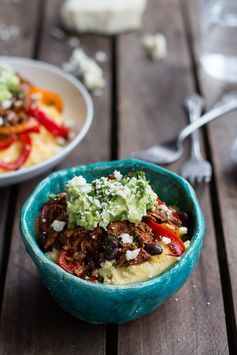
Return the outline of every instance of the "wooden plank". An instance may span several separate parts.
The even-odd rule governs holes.
[[[224,267],[226,256],[224,250],[220,250],[220,268],[224,268],[223,282],[225,283],[226,306],[229,314],[226,315],[227,322],[232,323],[228,325],[230,336],[230,341],[237,351],[237,290],[237,278],[236,261],[237,257],[236,242],[236,227],[235,222],[237,215],[237,192],[236,165],[230,160],[230,148],[236,138],[237,127],[236,112],[234,112],[210,124],[207,129],[214,167],[215,177],[214,195],[216,206],[216,216],[217,234],[221,248],[223,249],[223,245],[221,240],[224,236],[224,240],[227,256],[228,270]],[[195,38],[195,45],[193,49],[196,63],[199,82],[207,103],[207,108],[214,104],[225,92],[233,90],[233,86],[224,82],[215,80],[205,74],[199,65],[199,44],[200,44],[198,15],[201,8],[201,1],[197,0],[193,2],[192,7],[187,1],[186,3],[193,38]],[[232,291],[226,282],[228,282],[227,271],[229,271]]]
[[[187,48],[179,1],[173,0],[150,0],[145,16],[143,30],[139,32],[120,37],[118,46],[119,64],[119,95],[120,156],[127,156],[130,152],[145,148],[174,136],[185,123],[185,119],[181,107],[185,95],[194,89],[193,80]],[[182,289],[155,312],[139,320],[119,326],[118,339],[118,354],[191,354],[225,354],[228,349],[221,287],[218,266],[209,192],[208,185],[196,190],[205,215],[207,226],[207,231],[201,258],[197,268]],[[141,42],[141,38],[144,34],[153,33],[157,31],[163,32],[167,38],[168,44],[168,56],[164,62],[152,63],[146,58]],[[175,171],[179,171],[181,161],[169,167]]]
[[[33,45],[36,34],[37,20],[37,13],[39,8],[40,2],[39,0],[31,0],[30,2],[27,0],[16,1],[10,0],[8,1],[4,0],[0,0],[0,55],[8,56],[7,55],[13,56],[28,57],[33,55],[34,46]],[[29,19],[29,13],[33,15]]]
[[[36,15],[39,4],[38,0],[31,1],[30,3],[26,0],[22,0],[21,3],[12,2],[0,0],[0,55],[32,56],[33,51],[33,47],[35,32]],[[2,292],[5,275],[6,261],[10,240],[11,224],[14,211],[13,206],[9,206],[10,195],[11,189],[6,187],[0,189],[1,198],[0,201],[0,208],[2,212],[0,216],[0,281],[1,287],[0,294],[2,298]],[[23,10],[27,7],[32,14],[32,18],[28,19],[25,11]],[[6,227],[6,220],[9,223]],[[13,196],[13,198],[11,202],[15,201]]]
[[[75,319],[59,309],[44,286],[30,258],[26,253],[19,237],[18,219],[21,207],[35,185],[42,177],[21,185],[17,205],[17,212],[14,225],[13,238],[4,296],[1,331],[2,339],[0,350],[4,349],[5,353],[12,354],[79,354],[105,354],[105,326],[94,326]],[[95,119],[91,131],[80,145],[60,167],[61,168],[99,160],[108,160],[110,156],[109,138],[110,128],[110,95],[109,91],[110,83],[110,61],[104,66],[107,80],[107,87],[102,97],[94,97],[95,111]],[[45,9],[44,20],[44,28],[42,36],[42,42],[38,52],[40,59],[59,65],[68,59],[72,49],[68,44],[67,36],[64,40],[57,40],[50,35],[52,27],[58,26],[58,12],[59,2],[55,0],[49,0]],[[106,38],[85,36],[80,39],[86,51],[94,55],[97,50],[104,50],[110,59],[110,42]],[[21,325],[24,319],[24,327]]]
[[[5,274],[6,262],[8,246],[8,240],[6,240],[7,237],[6,232],[7,234],[6,226],[7,212],[9,209],[10,189],[4,188],[6,189],[1,188],[0,191],[1,196],[0,203],[0,209],[2,212],[0,215],[0,290],[2,290],[4,282]],[[2,296],[2,294],[0,291],[0,295]],[[1,299],[0,297],[0,301],[1,303]]]

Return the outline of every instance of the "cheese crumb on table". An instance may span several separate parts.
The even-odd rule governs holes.
[[[97,62],[101,63],[105,63],[107,60],[107,54],[103,51],[97,51],[95,55],[95,58]]]
[[[68,62],[63,64],[63,68],[67,71],[71,73],[76,76],[81,77],[85,85],[89,90],[93,91],[99,89],[103,89],[105,86],[105,80],[103,76],[103,72],[99,65],[91,58],[80,48],[76,48],[72,53],[71,57]]]
[[[164,59],[167,55],[167,44],[165,36],[161,33],[159,33],[152,35],[148,35],[143,38],[143,43],[145,48],[147,49],[148,53],[152,60],[157,61]]]

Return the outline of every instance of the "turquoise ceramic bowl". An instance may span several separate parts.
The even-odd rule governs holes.
[[[205,221],[194,191],[190,185],[182,178],[156,165],[132,159],[97,163],[85,166],[80,166],[56,172],[52,174],[40,183],[25,204],[22,211],[20,223],[23,241],[28,252],[39,270],[44,281],[53,297],[61,308],[76,317],[88,322],[97,324],[106,323],[121,323],[138,318],[158,308],[164,301],[175,293],[184,283],[193,270],[198,261],[202,247],[205,229]],[[191,243],[189,248],[177,263],[158,276],[144,282],[125,286],[116,286],[90,283],[75,277],[65,271],[45,256],[38,246],[35,240],[35,221],[43,205],[48,199],[49,193],[58,193],[64,190],[67,181],[77,174],[82,175],[89,181],[102,176],[106,176],[116,169],[124,173],[133,170],[143,170],[149,178],[153,188],[160,198],[164,200],[169,204],[179,206],[190,214],[192,222],[192,226],[190,231]]]

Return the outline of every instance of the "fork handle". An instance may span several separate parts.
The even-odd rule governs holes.
[[[196,121],[192,123],[185,128],[181,131],[178,137],[178,145],[182,146],[182,142],[192,133],[197,129],[201,127],[211,121],[222,116],[223,115],[236,109],[237,109],[237,97],[233,95],[233,97],[231,97],[227,100],[225,100],[223,104],[221,100],[217,106],[207,113],[202,116]]]
[[[185,104],[186,111],[187,111],[190,123],[192,123],[200,119],[202,111],[204,105],[204,101],[202,97],[196,94],[193,94],[186,99]],[[197,159],[202,159],[201,149],[200,144],[200,136],[198,130],[195,130],[191,135],[191,157]]]

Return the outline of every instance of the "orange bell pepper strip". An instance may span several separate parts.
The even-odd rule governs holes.
[[[4,135],[9,136],[22,133],[33,129],[37,130],[38,125],[35,121],[31,120],[26,120],[28,121],[12,126],[0,126],[0,135]]]
[[[39,100],[44,104],[48,106],[55,106],[57,110],[61,113],[62,113],[63,109],[63,101],[59,95],[53,92],[49,91],[46,90],[39,87],[32,87],[31,90],[31,95],[35,95],[39,94],[40,95],[40,99]]]

